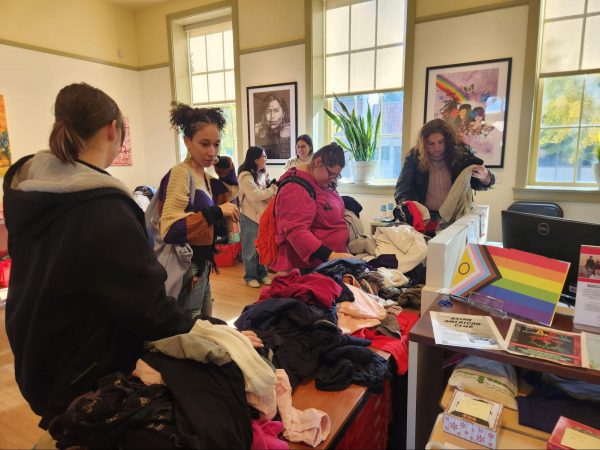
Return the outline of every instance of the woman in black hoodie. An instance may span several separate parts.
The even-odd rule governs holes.
[[[123,116],[114,100],[100,90],[83,83],[68,85],[60,91],[55,102],[55,121],[50,137],[49,150],[22,158],[10,168],[4,179],[4,204],[12,268],[6,308],[6,329],[15,360],[16,379],[23,395],[35,413],[42,417],[40,426],[46,430],[51,419],[64,412],[74,398],[97,387],[99,378],[114,372],[130,373],[141,353],[143,340],[155,340],[190,331],[195,320],[178,310],[173,299],[165,295],[166,272],[157,260],[147,240],[143,214],[125,185],[105,171],[119,152],[124,138]]]

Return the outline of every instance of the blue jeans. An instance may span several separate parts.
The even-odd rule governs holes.
[[[209,281],[209,277],[211,268],[211,264],[208,260],[202,268],[193,262],[190,267],[184,275],[183,280],[183,286],[177,300],[178,305],[188,311],[194,316],[199,314],[212,316],[212,304],[211,291]]]
[[[267,276],[267,272],[264,266],[260,264],[254,241],[256,240],[258,232],[258,224],[241,213],[240,218],[240,222],[242,253],[241,251],[244,268],[244,280],[247,282],[254,279],[259,281]]]

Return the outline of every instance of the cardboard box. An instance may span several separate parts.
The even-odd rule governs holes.
[[[484,399],[462,391],[456,390],[443,416],[443,431],[461,438],[495,450],[498,440],[500,418],[503,408],[502,404]]]
[[[600,430],[595,429],[565,417],[560,417],[551,435],[547,445],[547,449],[552,450],[561,449],[559,450],[600,449]]]

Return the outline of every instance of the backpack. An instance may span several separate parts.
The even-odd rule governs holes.
[[[314,188],[308,181],[303,178],[296,176],[294,171],[294,174],[284,179],[278,183],[278,190],[275,196],[272,197],[265,210],[262,214],[259,221],[257,237],[255,244],[259,258],[259,263],[267,267],[272,264],[277,256],[278,250],[278,246],[275,240],[276,231],[275,205],[277,196],[283,187],[289,183],[295,183],[301,185],[308,193],[312,199],[316,201],[316,194]]]
[[[159,262],[165,269],[167,273],[167,279],[165,283],[166,295],[177,298],[183,286],[183,276],[190,267],[193,251],[190,244],[176,245],[178,244],[168,244],[163,241],[160,234],[159,225],[160,216],[158,210],[158,195],[154,195],[145,212],[145,217],[146,225],[154,252]],[[188,172],[189,177],[188,181],[190,195],[189,200],[189,204],[193,205],[196,190],[192,174]]]

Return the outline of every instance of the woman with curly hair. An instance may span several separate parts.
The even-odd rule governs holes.
[[[225,236],[227,232],[224,219],[239,222],[239,212],[237,206],[230,202],[238,194],[238,183],[232,159],[226,156],[219,156],[221,136],[226,121],[220,108],[195,108],[179,103],[173,103],[171,111],[170,124],[181,133],[188,152],[186,159],[172,168],[163,178],[157,192],[160,217],[159,228],[163,242],[170,244],[184,244],[189,243],[193,251],[192,264],[183,279],[183,287],[177,299],[180,306],[193,314],[212,315],[212,304],[209,277],[213,263],[214,246],[217,236]],[[190,174],[196,187],[192,202],[190,202]],[[218,177],[211,176],[207,170],[213,166]]]
[[[438,212],[458,175],[466,168],[471,165],[475,165],[472,172],[471,187],[476,190],[485,190],[491,187],[495,181],[494,175],[483,165],[483,161],[475,156],[471,148],[460,141],[455,131],[450,124],[441,119],[433,119],[425,124],[419,132],[417,146],[410,150],[405,160],[395,188],[395,200],[397,204],[407,200],[416,201],[426,206],[432,212],[432,219],[439,218]]]

